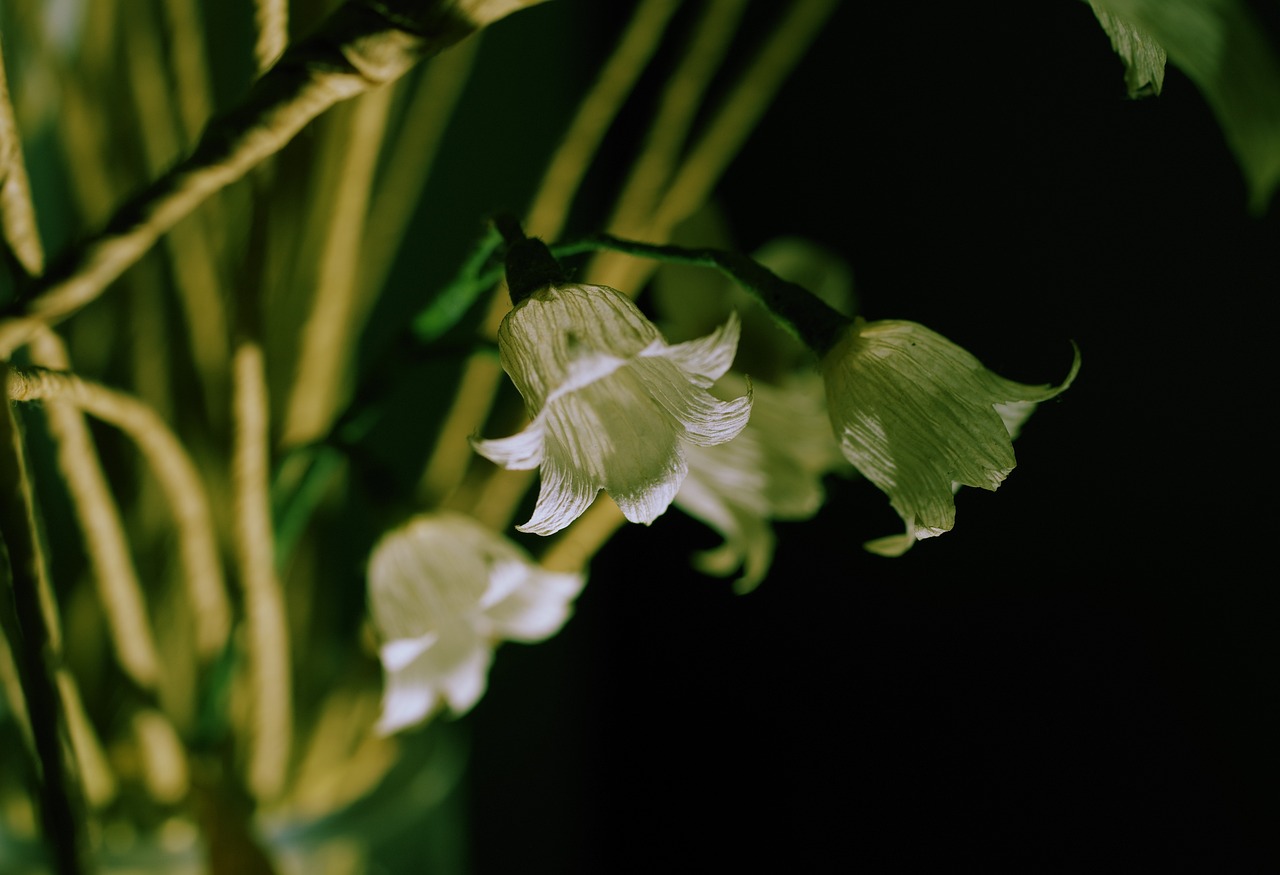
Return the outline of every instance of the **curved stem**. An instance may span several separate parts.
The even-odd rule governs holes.
[[[230,611],[207,495],[197,469],[176,436],[152,409],[134,397],[70,374],[39,368],[14,368],[9,371],[8,396],[11,400],[55,399],[65,401],[126,432],[147,459],[173,511],[181,556],[192,601],[198,652],[207,660],[221,651],[230,629]]]
[[[44,406],[51,434],[57,446],[57,457],[84,539],[85,548],[110,638],[122,669],[142,689],[154,692],[162,675],[161,661],[145,605],[145,600],[118,509],[102,467],[89,429],[81,411],[73,405],[52,399]],[[70,365],[64,344],[52,331],[43,331],[32,343],[33,358],[42,366],[66,371]]]

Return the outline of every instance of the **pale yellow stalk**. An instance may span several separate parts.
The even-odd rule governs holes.
[[[25,164],[21,140],[10,99],[4,67],[3,51],[0,47],[0,230],[18,262],[28,275],[39,275],[43,270],[44,254],[38,231]]]
[[[207,660],[221,651],[230,629],[230,611],[206,492],[197,470],[179,440],[151,408],[130,395],[81,378],[73,374],[38,368],[13,369],[9,373],[8,387],[10,399],[24,401],[49,399],[65,401],[122,430],[134,441],[154,473],[172,509],[196,627],[196,649]]]
[[[268,69],[283,52],[288,41],[288,0],[254,0],[254,14],[256,34],[254,53],[257,70],[261,73]]]
[[[642,151],[632,167],[608,224],[608,232],[624,237],[631,237],[641,232],[667,185],[708,87],[728,50],[746,7],[746,0],[712,0],[707,5],[690,39],[688,48],[664,87]],[[596,282],[611,285],[607,278],[592,278]]]
[[[353,355],[367,305],[379,291],[361,283],[360,245],[363,240],[374,176],[383,142],[392,94],[390,86],[369,93],[357,101],[341,149],[342,159],[331,183],[335,189],[331,203],[322,218],[326,232],[316,254],[315,291],[304,327],[281,440],[286,446],[303,443],[321,436],[328,428],[348,387]]]
[[[214,421],[225,408],[225,392],[229,355],[227,310],[220,281],[220,265],[211,243],[212,237],[208,227],[209,215],[201,209],[175,223],[163,239],[185,320],[191,356],[201,380],[208,412]],[[139,14],[126,16],[125,32],[131,49],[126,53],[130,84],[138,117],[142,144],[150,174],[157,175],[177,158],[185,144],[177,96],[171,91],[156,21],[151,16]]]
[[[595,555],[626,522],[622,512],[607,495],[600,495],[588,510],[564,531],[556,536],[539,558],[540,564],[549,571],[564,572],[583,572]]]
[[[420,74],[402,112],[403,122],[388,146],[386,158],[372,197],[362,244],[362,286],[374,292],[382,289],[418,205],[445,131],[469,78],[483,34],[479,34],[431,61]],[[371,294],[369,302],[359,298],[365,317],[373,302]]]
[[[57,460],[72,501],[72,507],[84,536],[86,552],[114,651],[123,671],[141,688],[154,691],[160,679],[161,665],[142,591],[117,506],[101,466],[91,434],[79,408],[51,398],[44,406],[51,435],[57,445]],[[64,344],[52,331],[44,331],[30,344],[34,362],[54,370],[68,370],[70,365]]]
[[[537,195],[526,217],[525,228],[529,235],[552,239],[560,234],[573,199],[607,131],[655,53],[671,17],[679,6],[679,0],[641,0],[619,43],[600,72],[592,88],[581,103],[541,181]]]
[[[3,691],[9,711],[29,752],[34,756],[35,749],[29,717],[18,671],[11,648],[2,627],[0,630],[0,687]]]
[[[186,751],[171,722],[158,710],[142,707],[133,714],[130,724],[139,758],[143,783],[151,797],[161,805],[176,805],[185,798],[190,788],[190,775]]]
[[[200,10],[195,0],[166,0],[160,7],[166,39],[171,48],[167,55],[177,98],[177,106],[185,144],[194,142],[201,128],[208,120],[211,113],[212,87],[209,78],[209,70]]]
[[[102,743],[85,710],[78,686],[69,671],[61,668],[57,673],[57,683],[66,712],[67,731],[82,783],[85,800],[91,809],[102,810],[117,798],[119,787],[115,775],[107,759]]]
[[[779,89],[838,5],[839,0],[799,0],[790,5],[785,16],[717,113],[682,163],[648,221],[637,225],[637,236],[646,242],[666,243],[676,225],[693,214],[708,198],[727,167],[758,123]],[[617,288],[639,290],[656,269],[657,262],[620,256],[615,253],[601,253],[585,273],[598,282],[601,275],[617,280]]]
[[[260,345],[246,338],[237,344],[233,364],[234,447],[233,457],[236,551],[239,576],[244,595],[251,703],[248,748],[247,783],[251,793],[260,800],[275,799],[284,787],[289,762],[293,728],[292,687],[289,632],[282,588],[276,574],[269,490],[270,467],[268,402],[264,361]]]

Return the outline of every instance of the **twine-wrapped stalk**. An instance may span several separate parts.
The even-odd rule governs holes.
[[[297,43],[256,83],[241,106],[211,123],[192,154],[120,208],[106,228],[58,260],[46,277],[29,285],[0,322],[0,357],[7,357],[30,337],[38,324],[58,322],[100,296],[109,284],[148,250],[156,240],[210,195],[242,177],[264,159],[278,151],[312,119],[336,103],[400,77],[422,59],[434,55],[499,18],[541,0],[385,0],[349,0],[327,18],[313,34]]]
[[[196,649],[204,660],[216,656],[225,644],[230,626],[230,610],[206,491],[195,466],[176,436],[152,409],[134,397],[71,374],[39,368],[13,369],[9,373],[9,399],[25,401],[51,399],[67,402],[120,429],[134,441],[152,469],[174,515],[181,558],[190,595],[196,631]]]
[[[128,545],[119,511],[101,466],[93,440],[82,414],[74,405],[51,399],[45,406],[50,432],[57,446],[57,461],[72,500],[72,507],[83,534],[88,559],[113,648],[123,671],[142,689],[155,691],[161,674],[161,663],[146,610],[143,593]],[[70,364],[64,344],[53,332],[45,330],[32,340],[32,359],[42,366],[61,371],[69,370]]]

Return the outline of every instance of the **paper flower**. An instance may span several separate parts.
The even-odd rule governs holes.
[[[499,330],[500,361],[525,401],[532,422],[516,436],[495,440],[472,440],[476,451],[507,469],[540,469],[541,491],[531,519],[518,529],[546,536],[566,527],[587,509],[601,489],[607,491],[629,521],[649,524],[668,508],[687,472],[685,445],[709,446],[729,441],[742,431],[752,410],[750,393],[730,401],[717,400],[706,389],[728,369],[736,349],[740,325],[735,315],[707,337],[672,346],[628,298],[606,286],[552,285],[535,292],[508,312]]]
[[[383,711],[377,730],[388,734],[424,721],[442,705],[459,714],[467,711],[483,696],[494,649],[501,640],[536,642],[556,634],[571,613],[571,604],[586,581],[581,574],[547,572],[517,545],[468,517],[444,512],[419,516],[384,536],[373,550],[368,563],[368,596],[370,612],[382,641],[380,656],[385,676]]]
[[[688,448],[689,473],[673,504],[715,530],[724,537],[723,545],[695,556],[694,565],[703,572],[725,577],[742,569],[734,589],[749,592],[765,578],[772,562],[775,544],[772,520],[803,520],[816,514],[825,499],[822,477],[832,470],[850,471],[832,434],[821,376],[816,373],[816,356],[805,344],[781,327],[759,301],[723,275],[703,268],[666,264],[654,275],[654,300],[665,331],[676,340],[697,335],[735,311],[741,314],[743,329],[733,369],[712,389],[723,397],[741,393],[746,383],[740,372],[750,373],[755,392],[752,416],[743,432],[731,442],[711,447]],[[778,238],[764,245],[751,257],[783,278],[805,285],[842,313],[851,308],[853,280],[848,266],[830,251],[801,238]],[[699,232],[714,239],[728,233],[713,226]]]
[[[907,526],[906,535],[881,540],[883,549],[869,548],[890,555],[902,552],[916,539],[940,535],[954,526],[954,490],[964,484],[994,491],[1016,465],[1011,438],[1038,402],[1051,398],[1068,388],[1079,367],[1078,351],[1069,374],[1059,386],[1031,386],[1007,380],[987,370],[969,353],[933,331],[913,322],[892,320],[868,322],[858,318],[821,361],[831,422],[846,459],[885,493]]]
[[[775,539],[770,520],[804,520],[815,514],[824,502],[823,474],[845,464],[830,429],[820,376],[811,372],[794,376],[778,386],[756,384],[752,416],[746,427],[733,441],[714,447],[689,447],[688,454],[689,473],[673,503],[681,510],[709,525],[725,538],[721,547],[697,555],[695,565],[705,573],[726,576],[743,569],[734,587],[741,593],[752,590],[765,578],[772,561]],[[742,377],[730,372],[716,387],[738,393],[746,384]]]

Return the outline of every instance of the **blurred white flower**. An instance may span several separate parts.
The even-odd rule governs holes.
[[[534,643],[556,634],[571,613],[571,604],[585,583],[584,575],[544,571],[521,547],[466,516],[443,512],[419,516],[385,535],[374,548],[368,563],[369,608],[383,644],[379,652],[385,676],[382,716],[376,729],[388,734],[424,721],[443,705],[458,714],[469,710],[483,695],[494,648],[502,639]]]
[[[770,520],[802,520],[815,515],[825,499],[821,476],[844,464],[839,448],[832,436],[820,376],[813,372],[796,374],[778,386],[756,384],[752,418],[736,439],[715,447],[690,447],[688,453],[689,474],[673,502],[683,511],[709,525],[725,538],[722,546],[695,556],[695,565],[705,573],[724,576],[743,570],[734,587],[740,592],[751,591],[764,579],[772,562],[775,540]],[[738,393],[746,384],[744,378],[731,372],[716,385],[726,393]]]
[[[831,421],[846,459],[885,493],[906,524],[906,533],[869,543],[867,548],[887,556],[901,554],[917,539],[939,535],[954,527],[954,491],[963,485],[995,490],[1016,465],[1011,439],[1037,404],[1068,388],[1079,367],[1078,350],[1069,374],[1059,386],[1031,386],[1004,379],[986,369],[976,358],[946,338],[914,322],[894,320],[867,322],[858,318],[822,361]]]
[[[566,527],[589,507],[601,489],[607,491],[629,521],[649,524],[668,508],[687,472],[686,445],[711,446],[736,438],[748,421],[752,401],[749,393],[728,402],[715,398],[706,389],[730,367],[737,345],[740,324],[734,314],[713,334],[672,346],[628,298],[606,286],[554,285],[539,290],[512,308],[498,330],[501,363],[524,399],[532,421],[521,433],[500,440],[472,440],[476,451],[508,469],[540,468],[541,491],[531,519],[518,529],[546,536]]]

